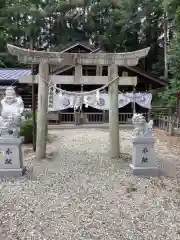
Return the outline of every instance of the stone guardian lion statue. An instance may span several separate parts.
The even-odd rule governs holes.
[[[134,134],[132,135],[137,136],[152,137],[153,133],[153,120],[150,120],[149,123],[147,123],[145,117],[141,114],[134,114],[132,118],[132,120],[134,127]]]
[[[0,135],[3,136],[10,136],[19,137],[20,127],[21,120],[23,120],[22,114],[24,110],[24,105],[23,101],[21,97],[17,97],[15,91],[13,87],[10,86],[6,88],[5,95],[1,102],[1,106],[2,110],[1,109],[0,124]]]

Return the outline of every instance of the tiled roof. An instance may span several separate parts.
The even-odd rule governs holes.
[[[4,68],[0,68],[0,80],[18,80],[19,78],[20,77],[28,75],[31,75],[31,70],[29,69],[12,69]]]

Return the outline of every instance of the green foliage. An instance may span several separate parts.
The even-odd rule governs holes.
[[[24,112],[24,114],[23,114],[26,120],[27,119],[32,119],[33,117],[33,112],[31,111],[26,111],[28,112]],[[37,111],[36,113],[36,121],[37,119]]]
[[[166,88],[165,91],[159,92],[159,97],[160,95],[161,101],[165,104],[163,105],[168,105],[174,107],[175,107],[177,101],[176,100],[176,93],[179,89],[180,91],[180,70],[179,72],[180,66],[180,7],[179,7],[176,12],[175,20],[176,28],[176,34],[174,38],[171,42],[169,50],[169,68],[171,76],[170,80],[170,84],[169,87]]]
[[[33,123],[32,118],[28,118],[24,120],[21,125],[20,131],[20,135],[24,137],[24,142],[25,144],[30,143],[32,143],[33,139]]]
[[[23,121],[22,121],[21,125],[21,129],[20,134],[22,137],[23,135],[25,139],[24,142],[27,143],[32,143],[33,139],[33,112],[31,111],[27,111],[29,112],[25,112],[24,115],[25,120]],[[36,114],[36,121],[37,119],[37,112]]]
[[[6,65],[2,59],[0,59],[0,67],[5,68],[6,68]]]
[[[58,49],[68,43],[76,41],[85,41],[93,43],[94,45],[103,47],[105,50],[113,52],[124,51],[131,51],[150,46],[151,50],[146,60],[145,66],[147,70],[162,76],[164,69],[164,61],[163,48],[159,48],[159,38],[163,32],[162,24],[164,16],[164,11],[168,13],[169,22],[173,22],[175,18],[174,16],[177,8],[180,4],[179,0],[101,0],[71,0],[67,1],[63,0],[1,0],[0,5],[0,52],[6,52],[6,42],[27,48],[31,48]],[[4,56],[0,56],[0,67],[22,67],[18,60],[12,56],[8,55]]]

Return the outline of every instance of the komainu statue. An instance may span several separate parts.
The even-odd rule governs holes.
[[[1,107],[0,126],[0,136],[3,137],[7,136],[12,137],[19,137],[20,127],[21,120],[23,119],[22,115],[24,110],[24,104],[22,99],[19,95],[17,98],[14,88],[10,86],[6,88],[5,95],[1,102]]]
[[[134,136],[141,136],[148,137],[152,137],[153,133],[153,120],[150,120],[149,123],[147,123],[145,117],[141,114],[134,114],[132,120],[134,127]]]

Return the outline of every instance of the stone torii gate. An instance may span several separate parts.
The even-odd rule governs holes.
[[[100,84],[104,85],[109,82],[118,77],[118,66],[134,66],[138,64],[139,59],[145,57],[148,53],[150,48],[146,48],[138,51],[123,53],[95,53],[91,54],[87,53],[65,53],[41,51],[36,51],[22,48],[8,44],[7,47],[11,54],[17,56],[19,61],[28,64],[39,64],[39,78],[36,78],[36,82],[39,84],[38,91],[38,109],[37,130],[36,159],[44,158],[46,153],[46,130],[47,122],[48,100],[48,82],[51,82],[55,84],[62,84],[66,82],[66,84]],[[120,77],[109,85],[109,90],[108,90],[110,106],[109,111],[109,121],[110,143],[110,158],[118,158],[120,154],[119,147],[119,121],[118,98],[118,85],[137,85],[137,78]],[[62,66],[69,65],[75,65],[75,76],[49,76],[49,64],[54,64]],[[97,76],[93,78],[92,76],[82,76],[82,65],[108,66],[108,77],[104,76]],[[32,76],[23,82],[27,82],[32,83]],[[63,82],[63,78],[67,78],[65,82]]]

